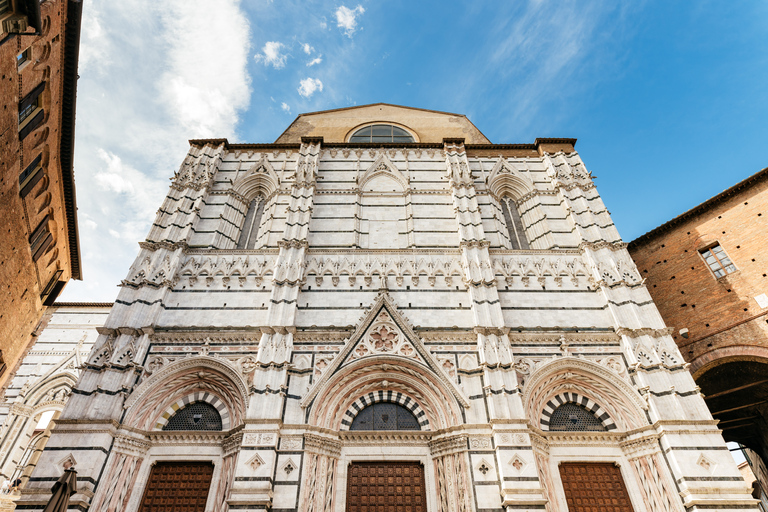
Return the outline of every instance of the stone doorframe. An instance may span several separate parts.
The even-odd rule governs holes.
[[[401,461],[418,462],[422,464],[424,468],[426,501],[428,511],[437,510],[436,495],[436,481],[433,460],[426,436],[419,436],[420,439],[394,439],[390,440],[376,439],[367,440],[363,439],[347,439],[342,448],[338,463],[337,480],[334,512],[346,512],[346,502],[347,476],[349,464],[353,462],[376,462]],[[384,436],[370,436],[374,437],[386,437]]]
[[[603,432],[543,433],[531,435],[534,454],[542,487],[550,490],[547,497],[550,502],[550,510],[568,510],[564,487],[560,476],[559,465],[564,462],[605,463],[613,463],[620,469],[634,512],[652,512],[666,508],[662,502],[669,501],[672,512],[684,512],[682,503],[674,490],[667,468],[663,466],[659,444],[655,436],[639,434],[630,440],[626,434]],[[666,498],[657,492],[650,496],[646,493],[654,489],[670,492]],[[656,481],[646,481],[650,475],[656,475]]]
[[[462,433],[452,433],[448,435],[438,435],[429,431],[401,431],[393,432],[348,431],[340,433],[337,469],[334,493],[334,512],[345,512],[348,465],[354,462],[369,462],[408,461],[421,463],[424,468],[426,502],[427,510],[438,510],[437,494],[439,489],[437,470],[438,461],[443,461],[447,458],[464,460],[462,465],[466,475],[464,492],[448,498],[453,501],[465,499],[469,510],[474,510],[474,491],[472,487],[471,472],[469,465],[469,435]]]

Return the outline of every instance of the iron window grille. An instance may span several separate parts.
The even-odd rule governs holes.
[[[419,422],[412,412],[406,408],[398,404],[387,402],[377,402],[366,407],[360,411],[354,419],[349,430],[420,430]]]
[[[549,431],[605,431],[607,430],[600,420],[591,412],[581,405],[573,403],[565,403],[558,407],[552,414],[549,421]]]
[[[206,402],[193,402],[176,412],[169,420],[167,424],[163,427],[163,431],[221,431],[223,427],[221,417],[217,409]]]

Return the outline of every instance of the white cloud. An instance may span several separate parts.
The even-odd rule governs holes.
[[[305,54],[310,55],[313,51],[314,53],[314,48],[310,45],[308,43],[304,43],[302,46],[302,48]]]
[[[357,17],[363,14],[365,10],[360,4],[352,10],[342,5],[335,11],[335,15],[337,22],[337,26],[343,29],[346,35],[351,38],[353,33],[357,30]]]
[[[174,120],[185,130],[188,137],[220,137],[224,133],[231,133],[238,116],[238,112],[247,108],[250,100],[250,79],[247,73],[247,57],[249,41],[249,26],[239,9],[238,0],[231,0],[217,3],[216,12],[200,16],[208,3],[204,0],[171,0],[165,2],[162,18],[165,26],[164,35],[165,42],[168,46],[168,68],[158,83],[162,96],[170,106]],[[205,68],[203,73],[200,68],[202,62]]]
[[[313,66],[322,62],[322,55],[319,56],[307,63],[307,66]]]
[[[290,107],[287,103],[283,102],[282,101],[281,108],[282,110],[288,113],[290,113]]]
[[[255,55],[256,62],[262,62],[266,65],[271,65],[276,69],[280,69],[285,66],[288,55],[280,52],[285,47],[282,43],[274,41],[268,41],[262,49],[262,53]]]
[[[82,38],[78,90],[77,137],[74,166],[76,175],[84,281],[69,283],[62,296],[63,301],[113,301],[119,290],[115,287],[125,275],[137,253],[137,241],[144,240],[167,191],[170,178],[188,150],[189,138],[233,137],[241,114],[250,102],[250,79],[247,69],[251,49],[248,21],[241,8],[241,0],[218,0],[216,10],[208,10],[208,0],[170,0],[158,3],[147,0],[123,0],[119,2],[94,2],[85,11]]]
[[[299,94],[304,97],[308,98],[312,96],[316,91],[323,91],[323,84],[319,79],[315,78],[307,78],[300,81],[300,85],[298,89]]]

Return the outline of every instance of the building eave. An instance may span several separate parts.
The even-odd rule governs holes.
[[[223,144],[227,150],[266,150],[297,149],[301,148],[301,143],[229,143],[226,138],[211,138],[209,139],[191,139],[187,142],[192,146],[202,147],[206,145],[217,147]],[[465,149],[502,150],[540,150],[541,145],[552,144],[562,144],[575,146],[577,139],[573,138],[537,138],[534,143],[521,143],[505,144],[479,143],[465,144]],[[332,148],[354,147],[367,148],[394,148],[398,147],[413,148],[444,148],[444,143],[360,143],[338,142],[322,142],[322,136],[312,139],[321,142],[323,147]]]
[[[82,2],[78,0],[67,0],[67,17],[64,40],[64,59],[62,87],[60,143],[59,153],[64,195],[64,202],[71,270],[71,278],[82,280],[82,267],[77,216],[77,208],[73,162],[74,156],[76,104],[80,39],[82,12]]]
[[[111,307],[115,304],[112,302],[55,302],[51,307],[55,308],[60,307],[81,307],[85,308],[100,307]]]

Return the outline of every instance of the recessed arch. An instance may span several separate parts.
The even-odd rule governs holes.
[[[540,428],[545,431],[550,430],[560,430],[552,428],[557,419],[557,413],[563,411],[563,406],[570,404],[578,406],[584,409],[587,413],[592,415],[597,422],[606,430],[616,430],[616,425],[610,416],[599,404],[587,397],[575,392],[564,392],[556,395],[549,400],[543,409],[540,420]],[[574,429],[574,431],[579,430],[583,429]]]
[[[352,423],[349,411],[355,411],[354,403],[360,406],[362,396],[372,400],[395,396],[399,393],[403,402],[407,398],[416,405],[422,430],[437,430],[459,425],[463,422],[459,402],[453,397],[450,389],[427,368],[417,362],[401,356],[377,356],[373,358],[365,358],[359,359],[340,368],[317,392],[308,407],[309,411],[308,420],[309,424],[333,430],[344,430],[349,427],[344,422]]]
[[[709,351],[693,360],[689,369],[694,379],[695,380],[714,367],[731,362],[744,361],[749,361],[760,362],[768,364],[768,347],[739,345],[719,348]]]
[[[638,392],[620,377],[608,369],[592,361],[568,356],[556,359],[544,365],[533,373],[526,383],[522,398],[526,412],[532,424],[539,425],[540,418],[550,402],[558,396],[568,393],[588,398],[606,412],[616,426],[616,430],[625,431],[645,426],[647,422],[644,412],[649,406]]]
[[[221,430],[229,430],[231,427],[231,422],[230,415],[225,403],[215,395],[207,392],[199,392],[199,391],[178,400],[166,407],[165,411],[161,414],[153,429],[156,430],[166,430],[172,418],[193,404],[202,402],[210,406],[217,411],[221,424]]]
[[[247,171],[236,179],[232,186],[232,190],[243,198],[246,203],[258,195],[263,195],[265,199],[269,199],[273,193],[277,191],[280,185],[280,181],[271,164],[265,156],[261,156],[263,157],[257,162]]]
[[[164,414],[177,403],[190,396],[204,396],[206,393],[225,405],[230,427],[236,427],[244,420],[248,394],[247,386],[238,370],[230,363],[222,359],[208,356],[197,356],[179,360],[169,364],[138,386],[128,399],[124,407],[127,411],[124,423],[129,426],[147,431],[151,430],[159,424]]]
[[[498,201],[504,196],[508,196],[517,201],[536,190],[531,181],[519,171],[515,168],[504,158],[499,158],[490,173],[487,181],[489,190]]]
[[[355,421],[363,411],[378,403],[389,403],[396,404],[404,408],[411,413],[418,423],[418,430],[430,430],[429,423],[425,412],[416,401],[406,394],[390,390],[386,391],[381,390],[376,392],[372,392],[360,397],[352,403],[345,413],[345,417],[341,422],[341,431],[350,430]]]

